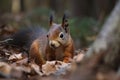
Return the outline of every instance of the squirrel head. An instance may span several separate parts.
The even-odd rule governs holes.
[[[50,47],[53,48],[57,48],[63,45],[66,45],[68,41],[70,34],[69,33],[68,22],[66,18],[66,17],[65,13],[62,20],[62,23],[60,24],[53,23],[53,17],[51,14],[50,19],[50,25],[49,23],[50,27],[50,28],[47,35],[48,40],[49,44]]]

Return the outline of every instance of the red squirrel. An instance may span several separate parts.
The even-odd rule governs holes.
[[[74,51],[74,46],[73,39],[71,37],[70,33],[69,26],[68,22],[66,18],[66,15],[64,15],[62,19],[62,23],[61,24],[57,24],[53,22],[53,17],[51,14],[49,24],[50,28],[48,32],[49,33],[44,34],[40,36],[32,42],[29,52],[29,60],[30,62],[34,62],[40,66],[46,62],[47,61],[55,60],[59,60],[67,63],[70,62],[73,57]]]

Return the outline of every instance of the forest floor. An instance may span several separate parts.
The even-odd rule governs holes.
[[[28,63],[28,49],[27,51],[24,47],[20,47],[13,45],[8,44],[6,43],[10,40],[12,40],[8,38],[4,40],[0,40],[0,80],[38,80],[76,80],[120,80],[120,73],[119,66],[116,67],[118,68],[115,68],[104,62],[104,57],[110,52],[108,51],[103,51],[105,52],[100,51],[100,54],[97,54],[89,58],[86,58],[85,59],[87,51],[91,48],[81,49],[75,50],[75,54],[71,63],[65,63],[61,61],[48,61],[43,65],[41,70],[38,65],[34,63]],[[0,39],[1,39],[7,36],[9,36],[15,33],[17,29],[13,29],[8,26],[5,27],[4,25],[2,26],[0,26],[0,32],[1,30]]]
[[[75,55],[72,62],[70,63],[65,63],[61,61],[47,61],[46,64],[42,65],[42,69],[40,69],[38,65],[34,63],[28,63],[28,51],[26,50],[22,47],[18,47],[14,45],[8,44],[7,43],[7,42],[12,39],[7,38],[9,39],[1,40],[0,43],[0,79],[9,80],[14,80],[12,79],[19,80],[40,80],[38,79],[43,80],[52,80],[58,78],[59,80],[63,79],[64,80],[69,80],[70,76],[76,67],[75,63],[80,62],[84,56],[84,55],[87,50],[88,49],[81,50],[77,50],[75,51]],[[15,29],[5,28],[10,26],[6,26],[4,25],[0,27],[1,32],[1,36],[0,38],[5,38],[3,37],[9,36],[15,33],[16,32]]]

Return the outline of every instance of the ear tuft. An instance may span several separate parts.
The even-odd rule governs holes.
[[[66,14],[64,14],[62,20],[62,27],[67,27],[68,26],[68,22]]]
[[[68,26],[69,26],[66,14],[63,15],[62,24],[62,26],[65,30],[67,34],[68,31]]]
[[[62,20],[62,27],[64,27],[66,18],[66,14],[64,14]]]
[[[52,26],[53,22],[53,13],[51,13],[49,19],[49,26]]]

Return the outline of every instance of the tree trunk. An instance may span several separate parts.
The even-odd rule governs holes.
[[[91,16],[92,9],[93,5],[92,7],[93,3],[93,0],[89,1],[91,0],[73,0],[71,1],[72,5],[72,8],[73,16],[81,18],[88,16],[87,17]]]
[[[95,51],[95,53],[99,53],[101,50],[104,50],[108,48],[109,47],[111,46],[107,46],[110,44],[115,40],[116,36],[114,35],[118,35],[116,33],[119,33],[120,29],[119,31],[120,27],[119,29],[120,24],[119,26],[120,22],[119,24],[120,20],[120,1],[119,1],[111,14],[109,18],[108,18],[103,26],[103,27],[100,33],[94,43],[89,50],[87,54],[87,57],[89,54],[89,57],[92,56],[93,51]],[[116,31],[117,29],[117,32]],[[111,36],[112,35],[114,36]]]
[[[12,0],[12,13],[19,13],[21,10],[21,0]]]
[[[96,18],[101,22],[103,22],[106,16],[109,15],[109,14],[115,5],[115,4],[117,0],[94,0],[94,8],[93,6],[94,10],[92,11],[94,11],[92,16]]]
[[[116,71],[117,76],[118,76],[117,71],[119,70],[120,62],[119,64],[120,58],[120,0],[119,0],[109,17],[106,21],[100,33],[95,41],[92,46],[91,45],[83,60],[81,65],[78,65],[78,66],[71,78],[71,80],[94,80],[96,79],[97,71],[101,71],[100,70],[102,66],[103,69],[103,65],[105,67],[104,68],[102,72],[104,71],[104,72],[108,70],[109,70],[108,74],[111,71]],[[107,76],[108,78],[107,80],[115,80],[116,78],[113,79],[111,76]],[[105,77],[105,75],[101,73],[103,78],[104,75]],[[107,78],[103,79],[101,80],[106,80],[106,79]],[[96,80],[100,80],[102,79],[98,79]],[[106,65],[107,68],[105,68]],[[97,72],[99,73],[101,72]]]

